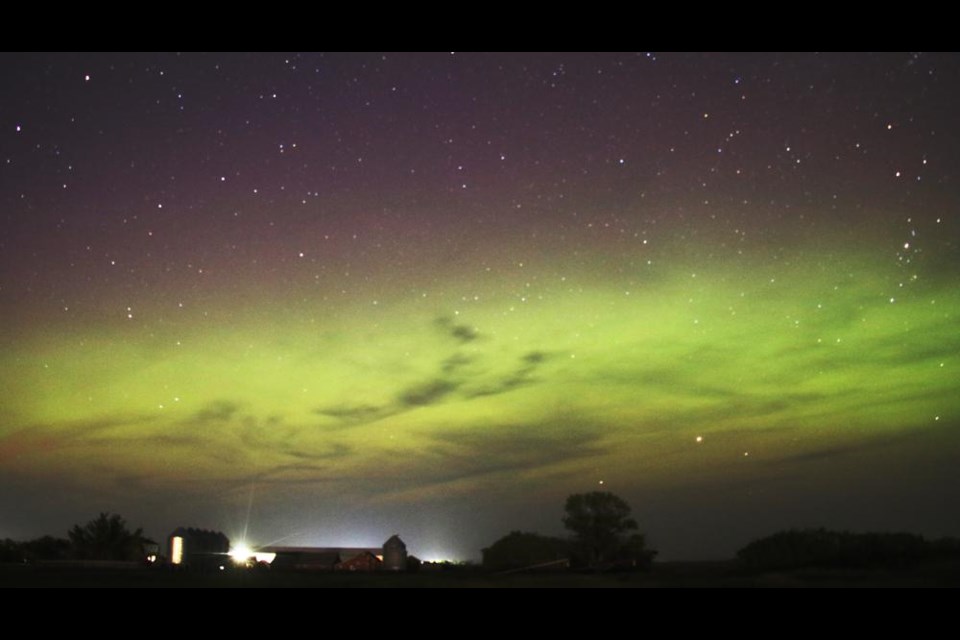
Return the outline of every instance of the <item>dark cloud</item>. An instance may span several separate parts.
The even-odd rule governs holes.
[[[17,457],[42,452],[47,452],[65,447],[80,447],[100,442],[108,442],[118,438],[103,434],[108,431],[125,427],[145,425],[157,421],[155,416],[117,416],[95,420],[84,420],[55,423],[36,423],[0,437],[0,461],[9,456]]]
[[[136,437],[135,440],[144,444],[153,445],[183,447],[195,447],[205,443],[199,436],[184,434],[157,434],[148,436]]]
[[[524,355],[522,358],[523,361],[533,365],[539,364],[547,360],[549,356],[547,353],[540,351],[531,351]]]
[[[449,316],[442,316],[436,319],[435,324],[447,335],[462,343],[470,343],[479,338],[479,334],[475,328],[462,324],[456,324]]]
[[[918,364],[923,362],[951,357],[960,351],[960,335],[957,331],[955,321],[923,324],[921,333],[910,333],[890,335],[870,341],[869,351],[856,354],[857,360],[847,364],[856,364],[864,361],[893,366]],[[934,341],[931,336],[939,336]]]
[[[602,443],[603,431],[600,427],[574,427],[558,422],[506,425],[480,429],[443,431],[431,434],[434,444],[424,453],[421,468],[433,470],[424,475],[425,484],[434,484],[506,472],[519,471],[529,472],[554,466],[567,461],[602,455],[608,450]]]
[[[770,459],[767,463],[774,465],[785,462],[804,462],[849,456],[887,449],[929,445],[947,452],[950,448],[949,442],[957,442],[955,427],[946,424],[922,429],[881,434],[859,439],[855,442],[845,443]]]
[[[244,478],[244,481],[254,481],[258,483],[296,485],[308,484],[333,483],[344,481],[339,477],[332,477],[328,468],[322,465],[306,464],[286,464],[275,466],[250,478]]]
[[[408,407],[412,407],[423,406],[433,404],[443,399],[459,387],[460,383],[447,379],[438,378],[414,386],[404,390],[397,396],[397,401],[401,406]]]
[[[776,394],[753,394],[732,392],[726,395],[706,396],[716,398],[716,402],[691,408],[678,408],[671,414],[677,421],[701,424],[731,418],[751,419],[774,416],[800,410],[806,415],[824,405],[832,397],[818,393]],[[701,398],[705,397],[697,386],[679,390],[677,397]]]
[[[451,335],[462,342],[470,342],[476,339],[478,336],[477,332],[471,327],[464,325],[457,325],[451,328]]]
[[[556,432],[557,423],[542,424],[514,424],[467,431],[461,430],[448,430],[432,434],[432,438],[440,444],[451,445],[461,449],[463,453],[478,459],[496,460],[510,468],[523,461],[523,467],[528,462],[553,463],[568,459],[595,455],[604,451],[598,446],[604,430],[600,428],[569,428],[564,432]]]
[[[382,416],[385,412],[385,407],[363,404],[365,405],[338,405],[330,407],[324,407],[316,409],[315,413],[345,421],[355,422],[372,420]]]
[[[239,411],[241,407],[238,403],[227,401],[217,401],[208,404],[190,418],[190,422],[197,424],[201,424],[215,422],[226,422],[232,419]]]
[[[276,451],[290,457],[306,460],[325,460],[340,459],[348,457],[354,453],[354,449],[351,447],[342,443],[334,443],[328,449],[319,451],[308,448],[290,446],[290,445],[274,447]]]
[[[483,384],[464,393],[465,397],[471,398],[495,395],[507,392],[518,387],[532,384],[537,380],[532,376],[538,368],[549,359],[550,355],[542,351],[531,351],[521,357],[519,366],[509,374],[491,383]]]
[[[904,384],[895,388],[891,385],[889,393],[883,398],[876,397],[875,389],[868,386],[861,386],[838,392],[837,397],[842,399],[842,411],[850,411],[875,410],[885,406],[897,407],[904,403],[913,401],[918,404],[939,401],[949,387],[949,383],[935,386],[928,383],[921,383]],[[823,415],[829,415],[839,410],[829,406]]]
[[[779,464],[785,462],[805,462],[830,458],[847,455],[864,451],[871,448],[876,448],[876,445],[868,445],[862,443],[853,445],[838,446],[818,449],[781,457],[768,461],[768,464]]]
[[[811,361],[810,367],[820,370],[834,373],[874,366],[880,366],[894,368],[911,366],[951,357],[960,350],[960,340],[946,339],[940,344],[935,346],[923,345],[913,345],[905,340],[898,340],[882,342],[871,342],[865,348],[846,353],[821,355]]]
[[[465,368],[477,359],[474,357],[462,354],[454,354],[444,360],[441,364],[441,372],[446,375],[452,375]]]
[[[136,474],[116,474],[113,478],[113,482],[116,487],[126,492],[134,491],[139,492],[149,488],[146,481],[151,477],[146,475]]]
[[[161,433],[124,439],[149,444],[191,447],[196,453],[234,465],[247,464],[285,457],[311,461],[337,459],[349,456],[352,452],[351,448],[341,443],[326,444],[322,446],[296,444],[310,440],[304,437],[308,432],[315,432],[316,426],[286,423],[281,415],[272,415],[262,418],[240,412],[241,403],[229,401],[218,401],[203,408],[186,421],[179,424],[180,432],[165,431]],[[214,429],[198,430],[195,426],[208,426]]]
[[[526,378],[513,376],[505,378],[494,384],[481,386],[475,389],[470,390],[464,394],[467,398],[473,398],[489,396],[505,393],[513,389],[529,383]]]
[[[516,368],[507,374],[491,381],[485,380],[483,372],[470,367],[480,362],[479,356],[454,353],[440,361],[438,374],[434,378],[405,387],[398,392],[393,403],[380,406],[366,404],[358,405],[343,404],[316,408],[314,412],[319,415],[334,418],[341,423],[333,428],[343,428],[364,425],[386,417],[443,401],[456,394],[463,398],[473,398],[499,394],[536,381],[533,374],[552,357],[548,352],[535,350],[522,355]],[[440,317],[435,322],[453,335],[458,327],[453,325],[448,317]]]

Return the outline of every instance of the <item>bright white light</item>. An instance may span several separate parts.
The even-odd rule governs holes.
[[[257,563],[272,563],[276,556],[276,553],[266,552],[258,552],[245,543],[240,543],[231,549],[228,553],[234,563],[241,564],[246,564],[251,558]]]
[[[231,549],[228,553],[235,563],[245,563],[254,553],[250,547],[244,543],[241,543]]]
[[[171,560],[172,564],[177,565],[181,564],[183,561],[183,538],[179,536],[172,537],[171,546]]]

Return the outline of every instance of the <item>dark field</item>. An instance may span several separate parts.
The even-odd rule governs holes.
[[[173,572],[162,568],[104,569],[41,566],[0,565],[0,587],[42,587],[207,588],[284,588],[303,587],[326,588],[612,588],[701,587],[712,588],[879,587],[960,587],[960,563],[955,562],[924,565],[898,571],[841,570],[813,569],[798,571],[749,574],[726,562],[703,562],[699,563],[661,563],[650,572],[620,574],[554,573],[498,575],[468,570],[395,574],[371,574],[320,572],[309,573],[234,570],[214,573]]]

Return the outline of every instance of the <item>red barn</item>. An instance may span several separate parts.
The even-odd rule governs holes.
[[[382,565],[382,561],[372,553],[366,551],[358,555],[352,557],[339,563],[335,566],[335,570],[340,571],[360,571],[367,572],[378,571]]]

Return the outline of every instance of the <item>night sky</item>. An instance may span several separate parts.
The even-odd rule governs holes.
[[[753,539],[787,527],[909,531],[929,536],[960,535],[960,56],[947,54],[4,54],[0,65],[0,539],[57,534],[104,511],[117,512],[158,540],[180,525],[213,528],[255,544],[375,545],[397,532],[420,558],[479,558],[479,550],[515,528],[560,535],[563,503],[568,494],[607,489],[625,498],[662,559],[727,557]]]

